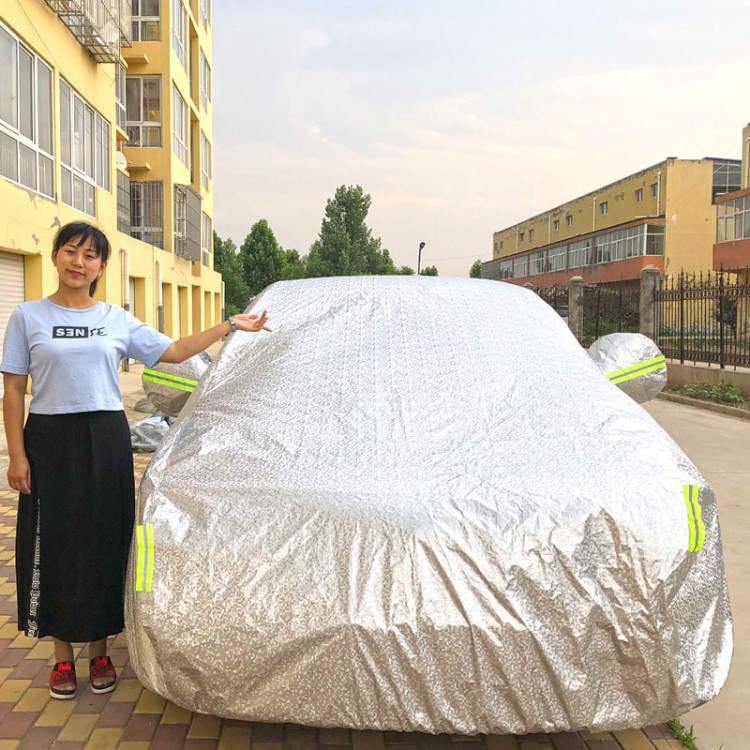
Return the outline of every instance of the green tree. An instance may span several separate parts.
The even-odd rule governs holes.
[[[439,276],[437,267],[435,265],[426,267],[420,271],[420,275],[427,276]]]
[[[233,315],[244,311],[248,305],[251,295],[243,276],[242,266],[235,243],[230,239],[222,240],[214,230],[213,237],[214,259],[214,267],[221,275],[225,285],[225,315]]]
[[[265,219],[261,219],[252,226],[250,232],[241,245],[240,254],[244,279],[252,296],[256,295],[268,285],[282,278],[286,259],[284,253],[280,247],[273,232]]]
[[[470,275],[469,273],[470,278],[482,278],[481,270],[482,268],[482,264],[481,260],[477,259],[472,265],[470,271]]]
[[[402,275],[414,275],[415,273],[414,269],[413,268],[409,266],[403,265],[397,270],[397,274]]]
[[[283,250],[284,258],[284,263],[282,271],[282,279],[286,280],[306,278],[306,258],[301,258],[297,250],[293,249]]]
[[[371,197],[359,186],[342,186],[336,190],[333,198],[328,200],[318,239],[314,243],[307,258],[307,273],[309,277],[373,274],[394,274],[396,270],[388,251],[381,249],[381,239],[373,237],[365,222],[371,205]]]

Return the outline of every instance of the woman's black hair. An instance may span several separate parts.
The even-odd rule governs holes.
[[[53,255],[57,253],[62,247],[77,238],[76,246],[79,246],[91,238],[95,249],[102,262],[107,262],[111,252],[110,244],[105,234],[95,226],[87,222],[70,222],[59,229],[53,241]],[[97,279],[90,284],[89,293],[93,297],[97,284]]]

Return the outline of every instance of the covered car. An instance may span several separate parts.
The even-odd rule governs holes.
[[[703,476],[647,412],[606,378],[551,308],[530,291],[490,280],[393,277],[345,277],[278,282],[254,300],[252,311],[268,310],[272,333],[230,335],[157,451],[140,488],[125,607],[131,661],[146,687],[191,710],[237,719],[352,728],[469,734],[604,730],[640,726],[670,719],[715,696],[729,672],[732,632],[715,498]]]

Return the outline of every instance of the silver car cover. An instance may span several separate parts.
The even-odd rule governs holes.
[[[142,385],[149,400],[160,412],[169,416],[176,417],[179,413],[193,391],[199,380],[208,368],[212,358],[205,352],[201,352],[179,364],[163,363],[159,362],[152,367],[144,367],[142,375]]]
[[[528,290],[491,280],[412,277],[344,277],[280,282],[267,287],[251,310],[268,310],[271,333],[235,333],[228,339],[155,454],[140,488],[126,597],[126,617],[131,663],[145,686],[190,710],[237,719],[322,726],[456,733],[516,733],[632,727],[667,720],[715,696],[726,678],[732,653],[732,631],[716,504],[709,485],[681,450],[641,407],[604,377],[553,309]]]
[[[609,380],[639,403],[644,403],[656,397],[667,384],[667,366],[665,358],[658,346],[647,336],[637,333],[613,333],[600,338],[593,342],[588,351],[590,356]]]

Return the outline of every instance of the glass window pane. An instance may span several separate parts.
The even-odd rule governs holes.
[[[34,149],[28,147],[23,144],[19,144],[20,166],[20,174],[19,182],[33,190],[37,190],[37,175],[36,152]]]
[[[40,154],[38,158],[38,191],[50,197],[54,197],[53,170],[53,160]]]
[[[84,184],[82,179],[74,175],[73,178],[73,207],[82,211],[84,210],[84,205],[83,188]]]
[[[70,89],[65,83],[60,82],[60,120],[61,142],[61,160],[63,164],[71,165],[71,123],[70,100]]]
[[[142,33],[143,41],[160,41],[160,21],[144,21],[142,24]]]
[[[61,170],[61,198],[62,202],[68,205],[72,205],[72,197],[71,174],[69,170],[64,167]]]
[[[161,122],[160,101],[160,79],[156,78],[143,79],[143,101],[144,121],[153,122]]]
[[[133,122],[141,121],[141,78],[128,77],[126,83],[126,100],[127,120]]]
[[[95,146],[94,137],[94,112],[86,106],[84,121],[85,125],[84,136],[84,171],[89,177],[94,178],[94,150]]]
[[[19,129],[22,135],[31,140],[34,140],[34,129],[33,124],[34,118],[33,87],[33,72],[34,64],[33,57],[25,50],[19,47],[19,108],[20,112],[19,125]]]
[[[142,0],[141,5],[141,9],[140,16],[156,17],[160,17],[159,4],[159,0]]]
[[[88,183],[84,183],[84,212],[92,216],[95,216],[95,188]]]
[[[73,94],[73,126],[72,130],[73,150],[73,166],[80,170],[84,171],[84,145],[85,141],[84,132],[84,105],[81,99]]]
[[[0,27],[0,118],[14,129],[18,126],[17,111],[17,44],[14,38]]]
[[[0,131],[0,174],[15,181],[18,181],[18,162],[17,143],[15,139]]]
[[[110,189],[110,140],[109,124],[102,120],[102,150],[101,154],[102,174],[102,178],[98,185],[109,192]]]
[[[143,141],[142,145],[152,147],[157,147],[161,146],[161,126],[143,126],[142,131],[142,135]]]
[[[51,106],[52,92],[51,93],[52,81],[51,72],[49,68],[40,61],[37,61],[37,107],[38,135],[37,142],[40,148],[50,154],[52,154],[52,110]]]

